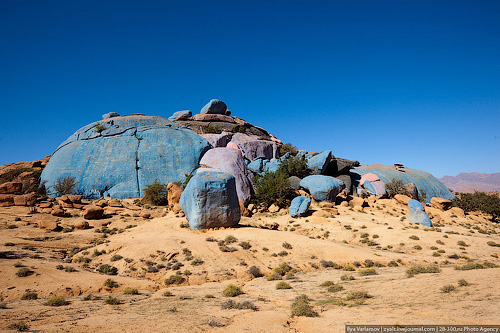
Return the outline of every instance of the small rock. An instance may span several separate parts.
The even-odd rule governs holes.
[[[17,206],[31,206],[34,202],[35,200],[35,196],[32,192],[31,194],[19,195],[15,195],[14,198],[14,204]]]
[[[346,201],[344,201],[340,203],[340,206],[344,207],[348,207],[348,202]]]
[[[353,197],[349,202],[350,205],[355,206],[364,207],[368,206],[366,200],[360,197]]]
[[[123,207],[123,205],[120,200],[116,199],[112,199],[108,201],[108,206],[113,207],[121,207],[119,208]]]
[[[83,197],[81,196],[83,195],[67,195],[68,199],[72,202],[70,203],[75,203],[80,204]]]
[[[73,208],[73,205],[70,201],[69,203],[64,201],[62,201],[61,204],[62,208]]]
[[[180,198],[182,194],[183,190],[181,187],[174,183],[169,183],[168,182],[167,187],[168,195],[167,193],[168,204],[168,208],[176,213],[180,210],[174,211],[174,206],[179,203]],[[179,208],[180,209],[180,205]]]
[[[115,117],[119,117],[120,115],[118,113],[114,112],[108,112],[110,113],[103,114],[102,117],[103,120]]]
[[[253,211],[255,207],[255,205],[253,204],[249,204],[247,208],[249,211]]]
[[[0,193],[3,194],[12,194],[21,193],[22,189],[22,183],[16,182],[5,182],[7,183],[0,184]]]
[[[459,217],[465,217],[465,213],[464,210],[458,207],[451,207],[449,210],[450,213],[453,213]]]
[[[168,119],[170,121],[181,120],[185,120],[189,119],[192,115],[192,112],[189,110],[181,110],[183,111],[178,111],[173,113]]]
[[[180,204],[178,203],[177,203],[172,207],[172,211],[176,214],[184,213],[183,212],[183,211]]]
[[[300,178],[296,176],[292,176],[288,178],[290,186],[290,188],[294,189],[295,190],[299,190],[300,188],[300,184],[301,178]]]
[[[51,219],[41,219],[37,221],[38,227],[42,229],[46,229],[51,231],[55,231],[61,228],[60,227],[58,224],[58,222]]]
[[[280,208],[278,208],[280,207],[274,204],[272,204],[268,209],[268,210],[270,213],[274,213],[278,212]]]
[[[102,218],[104,212],[103,208],[97,206],[91,205],[85,209],[83,216],[86,219],[98,219]]]
[[[66,216],[66,212],[59,206],[54,206],[51,211],[51,215],[60,217],[64,217]]]
[[[70,203],[71,203],[71,201],[68,196],[69,195],[63,195],[59,197],[58,200],[63,202]]]
[[[225,115],[227,110],[227,105],[222,101],[217,99],[213,99],[205,105],[201,110],[201,114],[216,114]]]
[[[151,217],[151,213],[146,211],[144,211],[140,213],[140,215],[142,218],[149,219]]]
[[[323,201],[325,202],[320,202],[319,205],[321,208],[333,208],[334,206],[334,204],[329,202]]]
[[[291,203],[289,209],[289,213],[291,217],[299,217],[304,215],[307,211],[310,205],[311,201],[311,199],[301,196],[294,198]]]
[[[394,197],[394,198],[398,203],[403,205],[407,205],[409,200],[411,199],[413,199],[408,196],[400,194],[396,194]]]
[[[81,230],[88,229],[90,227],[88,222],[86,221],[79,221],[75,223],[74,227],[77,229]]]
[[[325,210],[319,210],[312,213],[312,216],[318,217],[329,218],[333,218],[334,216],[329,212]]]
[[[244,203],[240,200],[239,201],[240,208],[241,214],[242,216],[246,217],[250,217],[251,215],[250,211],[245,207]]]
[[[76,209],[82,209],[86,206],[84,204],[74,203],[73,202],[73,207]]]
[[[408,203],[409,212],[408,217],[409,222],[420,224],[428,227],[432,227],[432,223],[423,206],[419,201],[412,199],[410,199]]]
[[[432,199],[431,197],[431,205],[434,207],[444,211],[444,210],[448,210],[451,206],[452,202],[449,200],[437,197],[433,197]]]
[[[42,208],[48,208],[52,207],[52,203],[48,201],[41,201],[39,207]]]

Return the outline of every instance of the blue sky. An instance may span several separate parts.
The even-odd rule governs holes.
[[[265,128],[283,141],[311,151],[332,150],[335,156],[358,160],[363,164],[390,164],[397,162],[441,176],[469,172],[500,172],[500,1],[371,1],[156,1],[37,1],[5,0],[0,2],[0,164],[43,158],[80,127],[100,119],[102,114],[112,111],[122,114],[141,113],[168,117],[175,111],[189,109],[196,113],[212,98],[224,100],[234,115]]]

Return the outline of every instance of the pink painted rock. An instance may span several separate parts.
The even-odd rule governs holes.
[[[236,122],[233,118],[233,117],[220,114],[197,114],[193,116],[193,119],[197,121],[218,121],[232,123],[236,123]]]
[[[257,157],[261,157],[270,160],[274,158],[278,158],[279,143],[267,140],[263,140],[259,139],[259,137],[242,133],[235,133],[230,142],[236,144],[239,149],[243,152],[245,157],[252,161]]]

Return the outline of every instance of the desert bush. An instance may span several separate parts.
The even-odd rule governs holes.
[[[347,274],[345,274],[341,276],[341,280],[344,281],[346,281],[355,280],[354,276]]]
[[[233,300],[227,300],[221,304],[221,309],[250,309],[256,311],[258,310],[258,307],[254,305],[251,301],[236,302]]]
[[[118,270],[116,267],[105,264],[103,265],[101,265],[98,269],[99,272],[103,274],[110,275],[116,275],[118,274]]]
[[[452,206],[462,208],[465,212],[476,211],[480,211],[484,213],[492,216],[492,220],[498,219],[500,216],[500,197],[494,194],[489,194],[482,192],[476,192],[474,193],[461,193],[452,200]]]
[[[110,262],[111,260],[112,262],[121,260],[123,257],[120,255],[116,254],[114,255],[110,258]]]
[[[281,281],[276,284],[276,289],[280,290],[281,289],[292,289],[292,287],[287,282]]]
[[[169,278],[165,279],[165,284],[167,285],[178,284],[176,285],[183,283],[185,280],[185,278],[179,275],[171,275]]]
[[[56,195],[61,196],[67,194],[76,194],[76,187],[78,186],[78,182],[76,181],[76,177],[66,176],[68,177],[62,177],[58,178],[53,186]]]
[[[373,268],[366,268],[358,271],[358,274],[361,276],[373,275],[377,275],[378,274],[376,270]]]
[[[287,204],[293,192],[289,184],[288,177],[282,172],[279,171],[275,172],[268,172],[258,175],[254,178],[255,192],[255,197],[252,201],[257,205],[266,208],[274,204],[284,208]]]
[[[151,184],[146,186],[144,190],[144,199],[151,202],[153,205],[160,206],[166,206],[168,203],[168,194],[167,185],[160,183],[157,179]]]
[[[119,284],[115,281],[111,279],[106,279],[103,284],[105,287],[110,288],[115,288],[119,286]]]
[[[324,282],[319,286],[323,286],[326,287],[335,285],[336,284],[332,281],[328,281],[330,280]]]
[[[325,268],[339,268],[339,265],[338,265],[332,261],[322,260],[321,259],[320,264]]]
[[[411,267],[407,269],[406,273],[407,277],[412,277],[418,274],[427,273],[437,273],[441,272],[440,268],[437,266],[432,265],[426,266],[416,265],[412,265]]]
[[[286,143],[279,147],[279,155],[280,157],[286,155],[284,154],[290,153],[291,155],[295,155],[298,153],[298,149],[290,143]]]
[[[139,293],[138,289],[127,287],[123,292],[123,294],[128,295],[138,295]]]
[[[277,273],[278,272],[272,272],[271,274],[267,276],[267,280],[269,281],[280,280],[284,277],[282,275]]]
[[[370,295],[365,291],[352,291],[346,296],[346,300],[362,300],[374,297]]]
[[[229,244],[234,243],[238,241],[236,237],[232,235],[227,235],[229,236],[226,236],[225,240],[224,240],[226,244]]]
[[[229,284],[223,291],[223,295],[226,297],[234,297],[243,294],[243,293],[240,287],[237,286],[232,284]]]
[[[458,285],[461,286],[468,286],[469,284],[469,282],[464,279],[461,279],[458,281]]]
[[[99,133],[103,132],[106,128],[104,124],[98,123],[100,124],[95,125],[94,127],[97,133]]]
[[[251,248],[252,247],[250,243],[247,241],[243,241],[238,244],[244,249],[247,250]]]
[[[408,191],[402,186],[404,185],[402,180],[396,179],[392,179],[389,183],[385,184],[388,197],[391,198],[398,194],[406,195],[410,196],[409,195]]]
[[[207,319],[206,324],[210,326],[211,327],[223,327],[227,325],[220,321],[222,320],[213,316],[212,316]]]
[[[278,170],[281,173],[287,178],[294,176],[301,178],[303,178],[309,175],[310,171],[308,168],[307,162],[304,156],[290,156],[282,160]]]
[[[201,259],[199,258],[195,258],[197,259],[193,259],[191,262],[191,265],[196,266],[202,265],[205,262]]]
[[[29,331],[30,327],[27,323],[23,321],[19,321],[19,322],[12,323],[7,327],[11,330],[20,331],[20,332]]]
[[[24,300],[34,300],[38,299],[38,294],[34,292],[26,292],[26,293],[22,295],[21,299]]]
[[[25,267],[24,268],[20,268],[16,273],[17,276],[20,277],[26,277],[31,275],[35,272]]]
[[[255,266],[251,266],[249,269],[249,273],[254,277],[256,278],[261,277],[263,276],[259,268]]]
[[[204,128],[204,133],[209,134],[218,134],[222,133],[222,130],[217,126],[210,126],[210,125]]]
[[[65,272],[75,272],[77,271],[74,267],[70,266],[67,266],[64,268]]]
[[[291,311],[293,316],[317,317],[318,315],[309,304],[311,300],[310,298],[303,294],[303,295],[296,297],[294,301],[291,305]]]
[[[291,249],[293,248],[292,245],[287,242],[283,242],[285,243],[282,243],[283,248],[287,249]]]
[[[415,240],[419,240],[419,237],[415,235],[413,235],[409,237],[410,239]]]
[[[104,300],[105,304],[113,305],[117,305],[121,304],[121,300],[117,298],[110,295]]]
[[[442,292],[445,293],[450,293],[450,292],[455,290],[455,286],[451,285],[444,285],[441,289]]]
[[[487,262],[482,263],[478,263],[470,262],[466,264],[460,266],[460,265],[455,266],[455,270],[468,270],[481,269],[494,268],[498,267],[496,264]]]
[[[285,274],[291,271],[292,271],[292,267],[288,264],[289,263],[283,262],[278,267],[274,268],[274,272],[275,272],[281,275],[282,276],[287,275]]]
[[[56,297],[53,297],[46,301],[45,305],[50,306],[58,307],[59,306],[63,306],[69,304],[69,303],[64,297],[60,296]]]
[[[167,292],[166,290],[163,294],[164,297],[169,297],[174,296],[171,292],[167,290]]]

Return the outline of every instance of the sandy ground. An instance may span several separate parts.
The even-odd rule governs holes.
[[[429,212],[438,223],[433,229],[414,225],[405,220],[406,208],[391,200],[380,200],[363,209],[338,206],[339,215],[329,218],[310,216],[299,218],[261,212],[250,218],[242,218],[241,227],[215,230],[192,230],[185,227],[186,220],[169,213],[164,216],[150,219],[117,215],[91,223],[92,229],[52,232],[37,228],[36,221],[46,214],[30,214],[27,207],[0,207],[0,330],[8,331],[13,323],[25,322],[33,332],[146,332],[190,332],[204,331],[237,332],[343,332],[345,324],[500,324],[500,268],[458,270],[454,267],[469,262],[499,264],[500,247],[488,245],[487,242],[500,243],[500,227],[481,216],[458,217],[451,212],[429,208]],[[269,281],[266,277],[279,265],[285,262],[295,269],[295,274],[285,280],[292,289],[276,289],[277,281]],[[310,303],[318,317],[293,316],[290,307],[295,298],[303,293],[312,299]],[[406,271],[413,264],[438,265],[442,271],[407,277]],[[220,309],[229,298],[237,302],[251,301],[258,310]],[[224,297],[222,292],[229,283],[241,287],[243,294],[233,298]],[[69,304],[58,307],[44,305],[53,296],[64,296]],[[96,270],[104,263],[118,268],[118,275],[103,275]],[[363,291],[372,297],[362,301],[348,300],[349,293]],[[186,280],[181,285],[165,285],[165,279],[178,274]],[[218,242],[234,235],[236,242],[224,245],[235,252],[222,252]],[[320,284],[329,280],[342,286],[343,290],[332,292]],[[71,226],[82,217],[58,218],[64,226]],[[257,266],[265,276],[256,278],[249,273],[249,266]],[[119,299],[120,305],[107,305],[104,300],[110,295]],[[359,273],[372,264],[377,274],[364,276]],[[37,292],[38,300],[22,300],[26,292]],[[126,287],[138,289],[139,295],[123,295]],[[21,268],[28,268],[33,274],[23,277],[16,275]],[[152,207],[152,216],[162,216],[163,208]],[[103,284],[106,279],[113,279],[117,286],[110,288]],[[456,289],[447,293],[442,291],[444,285],[453,285]],[[277,231],[258,227],[275,223]],[[354,280],[340,280],[346,274],[353,276]],[[469,285],[459,286],[459,280],[466,280]],[[167,290],[172,296],[163,296]]]

